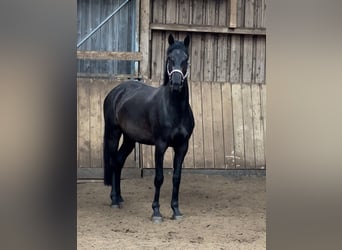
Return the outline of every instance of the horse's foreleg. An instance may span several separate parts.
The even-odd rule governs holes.
[[[167,147],[166,143],[162,142],[163,143],[157,143],[155,147],[155,180],[154,178],[155,192],[154,199],[152,205],[153,212],[152,217],[152,221],[158,223],[162,222],[162,216],[159,209],[160,207],[159,201],[160,191],[162,185],[164,180],[163,171],[163,161],[165,152],[167,148]]]
[[[173,174],[173,187],[172,194],[171,207],[173,211],[173,215],[172,218],[175,219],[180,219],[182,218],[182,214],[179,210],[179,204],[178,200],[179,194],[179,188],[181,180],[181,175],[182,165],[183,161],[188,149],[188,142],[187,142],[181,146],[174,148],[175,152],[173,166],[174,169]]]

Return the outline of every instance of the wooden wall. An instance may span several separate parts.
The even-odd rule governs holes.
[[[103,168],[103,138],[104,132],[103,109],[103,102],[105,97],[109,91],[120,83],[120,80],[99,79],[77,78],[77,105],[78,103],[77,112],[77,122],[78,120],[77,129],[77,154],[78,168]],[[131,167],[136,166],[135,156],[133,152],[127,160],[127,164],[125,165]]]
[[[190,101],[194,114],[196,126],[190,141],[190,147],[184,163],[184,168],[251,169],[264,169],[266,165],[265,149],[266,123],[266,102],[265,61],[266,47],[265,24],[265,0],[237,0],[235,12],[231,7],[234,1],[214,0],[140,0],[140,37],[139,46],[142,57],[140,64],[140,73],[145,81],[154,86],[159,86],[162,81],[167,46],[167,38],[170,32],[178,39],[183,39],[187,33],[191,38],[190,51],[190,74],[189,79]],[[102,149],[103,127],[102,109],[103,99],[109,90],[118,84],[120,80],[78,78],[78,168],[102,168]],[[141,145],[135,155],[131,155],[127,162],[128,166],[154,167],[154,158],[153,147]],[[165,158],[164,167],[172,167],[173,149],[168,149]],[[114,33],[110,33],[100,39],[115,40]],[[140,161],[134,159],[136,155],[140,156]],[[146,7],[146,3],[150,3],[150,8]],[[86,22],[81,17],[80,22]],[[235,29],[230,28],[233,23]]]
[[[265,107],[266,102],[265,67],[266,39],[265,35],[253,35],[253,29],[265,28],[265,20],[264,16],[265,4],[264,0],[238,0],[236,6],[236,28],[251,29],[251,34],[243,34],[225,33],[223,28],[229,26],[231,19],[231,1],[208,1],[204,0],[184,1],[180,0],[160,1],[154,0],[152,4],[151,25],[151,50],[150,75],[153,85],[158,86],[162,81],[167,43],[167,37],[171,33],[178,39],[182,39],[189,33],[191,37],[190,52],[190,80],[191,104],[194,114],[196,124],[184,165],[187,168],[264,169],[266,164],[265,155],[265,133],[266,125],[265,121],[266,113]],[[153,146],[142,146],[144,168],[154,167],[153,158]],[[173,150],[168,148],[165,161],[165,167],[172,167]],[[190,30],[182,33],[181,28]]]

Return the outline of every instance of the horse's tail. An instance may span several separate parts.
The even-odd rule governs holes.
[[[109,124],[105,121],[104,138],[103,150],[104,164],[104,184],[107,185],[112,185],[113,166],[110,163],[110,153],[111,155],[110,148],[110,128]]]
[[[114,170],[114,166],[111,162],[111,155],[115,152],[110,152],[114,149],[111,147],[112,141],[112,128],[110,116],[114,114],[113,110],[112,109],[112,102],[111,93],[109,93],[106,97],[103,104],[104,126],[103,150],[104,170],[104,184],[109,186],[112,185],[112,178]]]

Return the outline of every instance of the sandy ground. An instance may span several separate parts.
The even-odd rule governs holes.
[[[266,249],[266,186],[265,177],[248,177],[236,178],[213,175],[183,174],[180,192],[180,209],[184,216],[180,221],[171,220],[172,211],[170,207],[172,180],[172,176],[165,173],[165,180],[161,190],[160,204],[164,220],[162,224],[155,224],[151,222],[152,209],[151,205],[154,193],[153,176],[147,176],[143,178],[122,179],[122,195],[125,201],[122,209],[114,209],[109,206],[110,202],[109,196],[110,188],[105,186],[101,182],[91,183],[77,183],[77,190],[78,203],[77,222],[78,249],[235,249]]]

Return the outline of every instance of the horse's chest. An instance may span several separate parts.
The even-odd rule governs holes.
[[[170,131],[169,140],[171,145],[176,146],[182,144],[186,141],[188,140],[189,136],[189,132],[186,128],[185,126],[180,126],[175,128]]]

